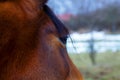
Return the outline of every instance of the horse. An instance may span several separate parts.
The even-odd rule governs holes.
[[[47,0],[0,0],[0,80],[83,80],[82,76],[79,71],[73,63],[69,57],[65,46],[67,38],[69,34],[69,32],[62,22],[57,18],[53,12],[46,3],[47,3]]]

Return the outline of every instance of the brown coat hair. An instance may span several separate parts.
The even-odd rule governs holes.
[[[66,36],[68,33],[65,27],[63,26],[62,26],[60,31],[64,31],[63,32],[59,32],[60,26],[56,27],[55,23],[56,24],[64,25],[60,22],[53,22],[56,20],[52,19],[52,18],[49,14],[52,14],[51,12],[48,14],[46,8],[44,8],[47,1],[48,0],[0,0],[0,80],[82,80],[82,78],[79,72],[70,59],[67,53],[65,45],[63,41],[66,40],[64,36]]]

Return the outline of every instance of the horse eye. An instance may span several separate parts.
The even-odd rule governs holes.
[[[64,36],[59,38],[63,44],[66,44],[68,36]]]

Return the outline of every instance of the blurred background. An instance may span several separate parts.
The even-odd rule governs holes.
[[[83,75],[85,80],[120,80],[120,0],[49,0],[48,4],[54,11],[58,17],[66,26],[70,31],[70,35],[72,39],[68,38],[66,46],[70,56],[75,64],[81,72]]]

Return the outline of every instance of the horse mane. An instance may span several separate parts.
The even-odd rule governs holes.
[[[54,24],[58,32],[60,40],[65,44],[68,36],[69,32],[67,28],[65,26],[57,17],[51,9],[46,5],[45,6],[44,4],[43,9],[45,12],[49,17]]]

